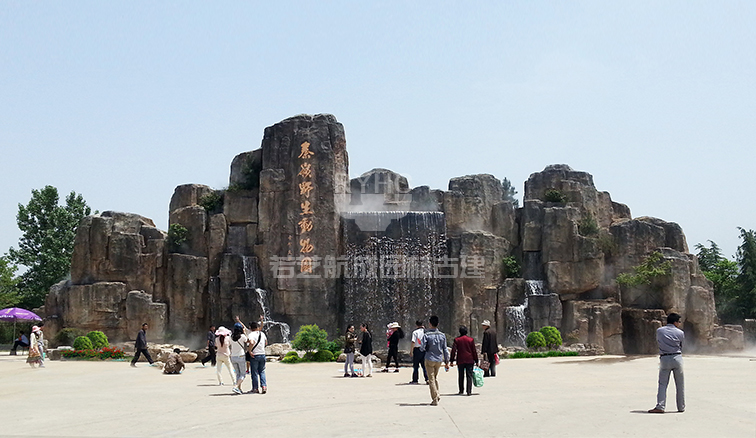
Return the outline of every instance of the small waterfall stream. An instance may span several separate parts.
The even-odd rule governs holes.
[[[267,333],[272,329],[277,328],[280,332],[283,344],[289,342],[290,330],[289,325],[283,322],[278,322],[273,320],[269,309],[266,290],[258,287],[260,275],[257,261],[255,257],[247,256],[243,256],[243,266],[245,282],[245,287],[251,290],[255,290],[257,294],[257,299],[263,314],[263,331]]]
[[[504,310],[506,321],[505,345],[519,346],[524,347],[527,334],[532,327],[526,316],[526,309],[528,309],[530,297],[535,296],[545,296],[550,294],[546,289],[542,280],[526,280],[526,292],[523,304],[516,306],[507,306]]]

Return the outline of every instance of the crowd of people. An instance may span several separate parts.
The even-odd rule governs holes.
[[[424,380],[430,389],[431,405],[438,405],[440,400],[438,374],[443,366],[447,372],[456,363],[458,371],[458,394],[472,395],[474,369],[479,366],[484,370],[484,377],[496,377],[496,364],[499,360],[496,333],[487,319],[482,322],[483,332],[479,357],[474,339],[468,335],[468,328],[463,325],[458,328],[459,336],[454,339],[449,349],[445,333],[438,329],[439,319],[435,314],[429,318],[430,328],[425,328],[422,320],[415,321],[416,327],[412,334],[410,352],[413,370],[411,384],[419,384],[419,371],[422,367]],[[250,323],[250,328],[246,327],[236,316],[233,331],[223,327],[210,326],[206,338],[207,355],[201,362],[204,367],[209,362],[216,367],[217,384],[224,385],[222,370],[224,364],[233,383],[232,391],[237,394],[244,394],[243,384],[247,374],[251,375],[251,389],[245,393],[265,394],[267,390],[265,348],[269,343],[262,329],[262,321]],[[649,413],[665,413],[666,395],[670,374],[674,376],[676,387],[676,402],[679,413],[685,410],[682,352],[684,333],[681,329],[681,316],[671,312],[667,318],[667,325],[656,330],[660,354],[660,365],[657,404]],[[366,322],[360,325],[361,337],[356,334],[353,324],[347,327],[344,337],[344,377],[360,377],[353,366],[358,345],[362,360],[361,377],[373,377],[373,337]],[[15,341],[10,354],[15,356],[19,347],[28,348],[27,364],[44,368],[45,354],[43,324],[32,326],[29,339],[22,330]],[[383,372],[389,372],[392,358],[394,361],[394,372],[399,372],[398,343],[405,335],[398,322],[388,323],[386,334],[388,354]],[[130,366],[134,367],[142,354],[151,365],[155,365],[147,348],[146,333],[149,325],[145,322],[136,336],[135,354]],[[165,374],[180,374],[185,367],[178,348],[167,357],[164,369]]]

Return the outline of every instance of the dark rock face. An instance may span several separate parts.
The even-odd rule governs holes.
[[[228,189],[220,190],[197,184],[178,185],[170,202],[170,222],[187,228],[187,241],[175,246],[149,219],[133,214],[109,212],[83,219],[77,232],[70,282],[53,286],[44,307],[52,330],[67,327],[104,330],[114,340],[133,339],[143,321],[151,324],[150,341],[178,340],[202,343],[207,325],[231,325],[236,314],[247,323],[263,316],[271,339],[282,339],[286,329],[272,320],[289,323],[294,334],[301,325],[316,323],[334,336],[343,332],[346,324],[370,323],[377,337],[388,322],[397,321],[410,332],[416,320],[439,315],[443,331],[454,334],[458,325],[467,325],[471,335],[480,341],[482,320],[491,320],[503,345],[520,345],[527,332],[548,325],[561,329],[565,343],[584,343],[609,353],[656,353],[655,331],[671,311],[683,315],[687,344],[699,348],[719,349],[742,345],[743,332],[731,327],[717,327],[712,286],[702,274],[679,225],[650,217],[632,218],[629,208],[596,189],[591,174],[555,164],[531,175],[526,182],[522,209],[507,201],[501,181],[488,173],[451,178],[447,192],[423,186],[410,188],[406,177],[387,169],[374,169],[350,180],[344,128],[332,115],[299,115],[266,128],[260,149],[237,155],[232,161]],[[645,286],[619,287],[617,275],[630,272],[656,250],[671,264],[671,273]],[[521,264],[520,278],[505,278],[503,258],[511,257]]]

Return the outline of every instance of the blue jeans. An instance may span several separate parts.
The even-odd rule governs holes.
[[[252,376],[253,390],[257,390],[260,386],[266,388],[267,386],[265,373],[266,359],[266,354],[260,354],[258,355],[254,355],[251,364],[250,362]],[[259,376],[259,386],[258,385],[258,374]]]

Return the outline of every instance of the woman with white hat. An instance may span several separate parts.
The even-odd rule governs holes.
[[[42,330],[36,325],[32,327],[32,330],[27,360],[27,363],[33,368],[36,363],[41,367],[43,367],[42,354],[40,347]]]
[[[219,385],[223,385],[223,381],[221,375],[222,366],[225,364],[231,377],[231,381],[235,382],[236,378],[232,371],[230,357],[231,356],[230,341],[231,331],[221,325],[215,332],[216,338],[215,344],[217,349],[216,354],[216,372]]]
[[[388,351],[386,367],[382,372],[389,372],[389,368],[392,356],[395,361],[395,368],[394,373],[399,372],[398,351],[398,344],[400,339],[404,337],[404,333],[401,328],[398,322],[393,322],[387,325],[389,330],[387,334],[388,338]]]

